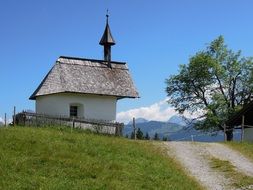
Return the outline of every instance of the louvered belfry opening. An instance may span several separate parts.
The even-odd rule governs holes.
[[[111,67],[111,46],[115,45],[115,42],[111,33],[108,19],[109,17],[108,13],[106,16],[106,26],[102,37],[99,43],[100,45],[104,46],[104,60],[107,62],[109,67]]]

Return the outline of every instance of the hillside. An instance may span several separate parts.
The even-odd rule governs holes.
[[[123,138],[98,135],[86,132],[64,128],[45,128],[9,127],[9,128],[0,128],[0,189],[178,189],[201,189],[197,183],[183,173],[181,169],[174,160],[168,158],[164,152],[151,142],[143,141],[133,141]]]
[[[140,123],[136,123],[136,127],[141,129],[141,130],[144,134],[147,132],[148,132],[150,136],[154,136],[155,133],[158,133],[160,137],[166,136],[171,133],[174,133],[181,130],[183,127],[183,126],[175,123],[156,121],[144,121]],[[132,134],[133,129],[132,122],[124,127],[124,132],[123,130],[124,135],[128,134],[130,136],[131,132]]]
[[[142,118],[137,118],[136,121],[136,128],[140,128],[143,133],[149,133],[150,136],[153,137],[155,133],[159,133],[158,134],[161,140],[164,137],[168,137],[169,140],[176,141],[191,141],[193,137],[194,142],[195,141],[202,142],[223,142],[224,140],[224,135],[222,131],[220,131],[216,133],[205,132],[200,130],[196,130],[193,126],[190,126],[186,127],[186,123],[183,123],[183,120],[179,117],[173,116],[170,120],[166,122],[160,121],[148,121]],[[128,135],[130,137],[133,130],[132,122],[129,122],[129,124],[125,125],[123,133],[124,135]],[[234,140],[236,141],[240,140],[240,130],[235,130],[234,133]],[[142,122],[137,122],[137,121],[141,121]]]

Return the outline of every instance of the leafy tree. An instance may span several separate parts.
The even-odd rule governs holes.
[[[136,134],[136,138],[141,140],[142,138],[143,140],[143,133],[140,128],[138,128]]]
[[[126,133],[125,138],[129,138],[129,135],[127,134]]]
[[[252,73],[253,67],[253,63],[252,58],[246,58],[241,56],[241,51],[235,52],[228,48],[224,42],[224,38],[220,36],[210,43],[205,50],[198,52],[192,57],[190,59],[188,65],[180,65],[179,72],[178,74],[170,76],[166,81],[166,91],[169,98],[168,103],[175,107],[179,113],[183,113],[187,111],[191,113],[199,113],[198,121],[195,126],[198,129],[213,131],[223,130],[223,126],[226,120],[245,104],[249,102],[252,96],[253,88],[253,77]],[[233,139],[233,130],[226,132],[228,141]]]
[[[150,140],[150,137],[147,131],[144,138],[146,140]]]
[[[158,133],[155,133],[154,138],[152,139],[156,140],[160,140],[159,137]]]
[[[163,136],[163,140],[162,138],[163,141],[168,141],[169,138],[167,136]]]

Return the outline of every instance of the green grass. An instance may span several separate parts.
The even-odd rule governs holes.
[[[235,167],[228,161],[222,160],[215,158],[210,158],[210,164],[212,168],[218,171],[223,173],[231,182],[231,186],[236,188],[245,189],[253,184],[253,177],[250,177],[243,174],[237,171]]]
[[[247,157],[253,161],[253,143],[245,142],[226,142],[228,143],[224,143],[233,149],[238,151],[240,152]]]
[[[71,131],[66,128],[43,128],[11,127],[0,129],[0,189],[75,189],[88,189],[92,190],[99,189],[119,189],[173,189],[177,190],[186,189],[202,189],[195,181],[183,173],[183,171],[174,160],[165,155],[165,152],[152,143],[147,141],[132,141],[124,138],[99,135],[76,130]]]

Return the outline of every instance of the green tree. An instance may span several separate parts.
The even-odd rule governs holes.
[[[252,96],[253,88],[253,76],[252,78],[253,63],[252,58],[246,58],[241,56],[241,51],[235,52],[228,48],[224,42],[224,38],[220,36],[210,43],[205,50],[198,52],[192,57],[190,59],[188,65],[180,65],[179,74],[173,75],[166,79],[166,91],[169,98],[168,103],[175,107],[179,113],[183,113],[187,111],[191,113],[198,113],[200,120],[194,125],[198,129],[212,131],[223,130],[223,126],[226,120],[245,104],[249,102]],[[233,130],[227,132],[227,140],[233,140]]]
[[[150,140],[150,137],[147,131],[144,138],[146,140]]]
[[[159,137],[158,133],[155,133],[154,138],[152,139],[156,140],[160,140]]]
[[[168,141],[170,139],[166,136],[163,136],[162,140],[164,141]]]
[[[143,133],[140,128],[138,128],[136,134],[136,138],[141,140],[142,138],[143,140]]]

